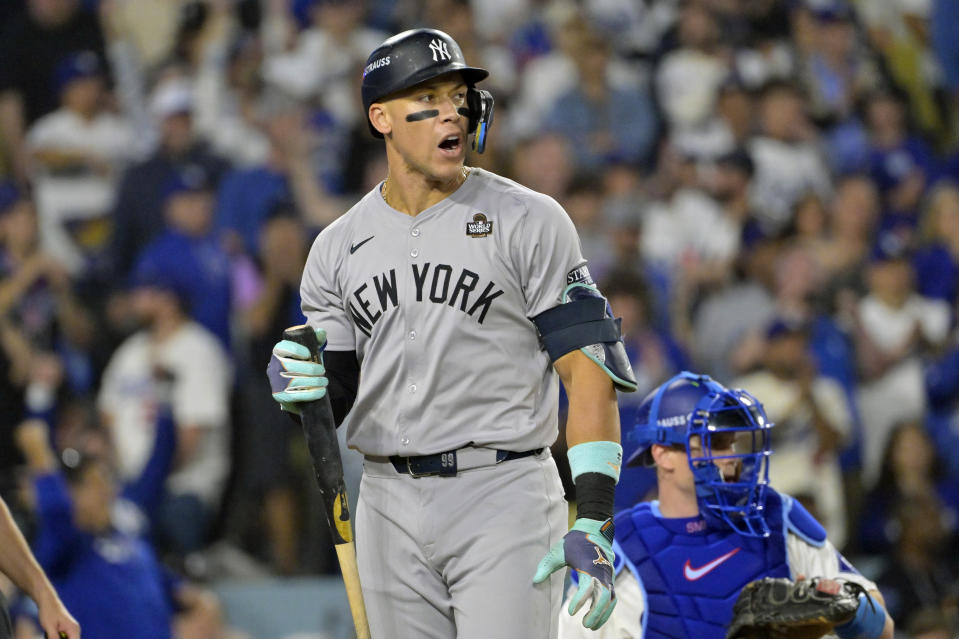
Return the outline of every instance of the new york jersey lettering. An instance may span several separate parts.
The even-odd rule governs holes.
[[[451,264],[411,264],[411,273],[415,290],[415,301],[446,305],[462,312],[475,319],[479,324],[483,323],[495,300],[505,293],[492,281],[486,282],[481,293],[474,294],[481,284],[481,275],[464,268],[456,272]],[[399,306],[396,270],[391,268],[387,273],[373,276],[370,280],[359,285],[350,296],[348,308],[354,324],[359,330],[369,337],[373,327],[387,311]]]

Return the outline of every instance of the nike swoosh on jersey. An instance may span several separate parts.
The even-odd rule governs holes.
[[[684,575],[687,580],[692,581],[700,579],[723,563],[738,552],[741,548],[734,548],[733,550],[721,556],[698,568],[693,568],[690,563],[690,559],[687,559],[684,568]]]
[[[357,243],[351,245],[349,252],[351,255],[362,246],[366,243],[373,239],[376,236],[371,236]]]

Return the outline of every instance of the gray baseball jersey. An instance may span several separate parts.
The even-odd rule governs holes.
[[[346,420],[348,445],[367,455],[426,455],[469,445],[520,451],[552,445],[557,435],[558,377],[539,341],[530,318],[558,304],[565,286],[576,281],[590,281],[575,229],[567,214],[553,199],[484,170],[473,168],[462,186],[450,196],[414,217],[387,206],[378,186],[318,236],[310,252],[301,284],[303,310],[311,325],[326,329],[330,350],[355,350],[362,370],[356,401]]]

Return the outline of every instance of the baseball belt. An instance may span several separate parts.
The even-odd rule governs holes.
[[[540,454],[545,448],[539,448],[520,452],[468,446],[459,449],[428,455],[407,457],[391,456],[388,459],[398,473],[405,473],[415,478],[435,476],[453,477],[459,472],[476,468],[495,465],[507,461]],[[375,461],[380,461],[384,458],[369,457]]]

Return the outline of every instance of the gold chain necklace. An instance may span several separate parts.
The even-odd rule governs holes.
[[[391,184],[389,172],[384,182],[381,191],[381,195],[388,205],[393,206],[390,202],[390,190]],[[457,188],[465,182],[470,172],[470,168],[466,166],[461,167],[460,175],[457,179]]]

